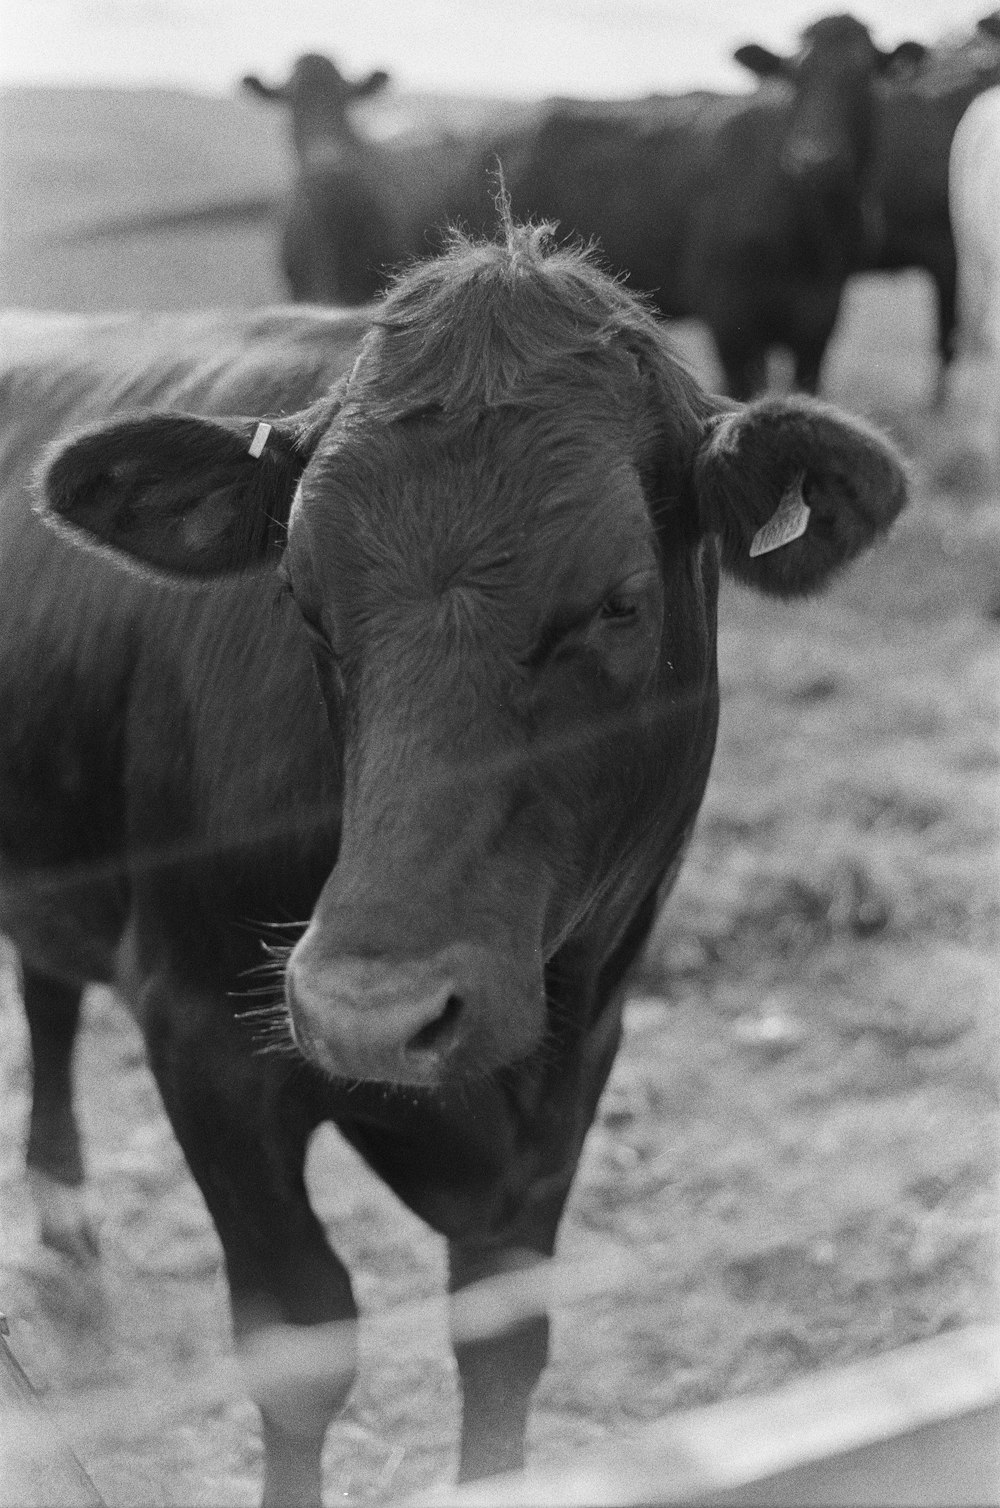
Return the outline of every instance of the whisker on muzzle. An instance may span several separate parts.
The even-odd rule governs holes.
[[[246,1030],[252,1042],[254,1055],[285,1055],[298,1058],[301,1054],[293,1036],[290,1013],[282,995],[273,989],[262,989],[255,991],[242,992],[234,998],[269,997],[269,1003],[237,1009],[235,1016],[236,1024]]]

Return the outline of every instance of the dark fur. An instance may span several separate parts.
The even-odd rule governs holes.
[[[349,83],[330,59],[310,53],[298,59],[286,84],[270,87],[251,75],[242,82],[256,97],[287,107],[296,159],[295,177],[284,206],[281,239],[281,263],[293,299],[354,305],[365,302],[384,290],[391,273],[440,242],[448,206],[478,153],[478,144],[440,131],[392,142],[376,142],[355,126],[351,107],[356,100],[378,92],[389,80],[379,71],[357,86]]]
[[[376,312],[359,349],[323,314],[267,315],[255,331],[206,322],[220,353],[206,358],[197,332],[161,324],[135,365],[136,328],[73,335],[10,373],[2,541],[5,580],[0,645],[0,919],[21,950],[38,1077],[28,1159],[64,1184],[80,1179],[79,1148],[65,1087],[76,1001],[88,979],[113,980],[136,1013],[168,1114],[219,1231],[241,1344],[270,1322],[311,1323],[355,1314],[348,1276],[309,1208],[301,1176],[307,1140],[318,1121],[333,1119],[395,1191],[449,1241],[452,1287],[550,1252],[582,1145],[619,1041],[624,984],[688,840],[708,776],[717,720],[715,652],[718,555],[752,584],[782,593],[810,589],[889,523],[905,496],[900,465],[874,434],[804,400],[737,411],[704,393],[675,360],[654,317],[586,258],[509,224],[497,245],[463,243],[400,281]],[[518,1464],[531,1390],[547,1358],[546,1320],[456,1347],[464,1398],[461,1473],[471,1477]],[[334,1376],[262,1398],[268,1502],[317,1501],[321,1439],[350,1382]],[[744,560],[747,540],[801,476],[819,521],[782,563]],[[42,445],[103,418],[56,452],[39,495],[52,529],[29,516],[24,481]],[[259,470],[245,452],[255,419],[263,407],[276,426],[276,458]],[[296,943],[260,1013],[261,943]],[[218,533],[219,496],[248,512],[236,531]],[[283,350],[287,403],[274,393],[275,341]],[[165,412],[121,417],[120,394]],[[205,582],[207,536],[219,578]]]
[[[873,144],[875,79],[889,61],[874,48],[866,28],[848,16],[828,17],[805,30],[800,54],[785,60],[754,46],[738,50],[737,58],[772,81],[751,97],[696,94],[593,106],[571,101],[554,104],[537,124],[492,145],[479,170],[482,179],[494,158],[500,157],[515,214],[558,221],[562,232],[597,239],[611,267],[628,274],[630,287],[650,292],[662,314],[705,319],[716,341],[730,393],[744,399],[765,386],[767,353],[777,345],[794,353],[796,386],[814,392],[847,277],[863,265],[866,253],[865,196]]]
[[[769,83],[754,97],[696,94],[617,102],[550,101],[513,130],[483,137],[424,136],[397,143],[374,142],[352,126],[345,83],[329,59],[301,58],[286,86],[254,91],[289,107],[299,167],[283,218],[282,259],[292,294],[297,299],[357,303],[375,297],[395,270],[445,243],[448,222],[482,230],[493,222],[496,165],[501,163],[516,215],[558,222],[562,234],[596,240],[612,268],[628,276],[632,288],[650,293],[663,315],[704,318],[717,342],[729,391],[745,399],[765,385],[767,352],[785,346],[794,356],[796,386],[814,392],[847,277],[867,264],[905,265],[915,195],[888,181],[897,152],[893,116],[912,117],[903,77],[918,69],[923,48],[906,42],[889,55],[874,47],[866,28],[849,16],[829,16],[804,30],[800,55],[786,59],[750,44],[735,55]],[[874,165],[880,204],[871,197],[878,75],[901,74],[879,103],[887,118]],[[826,159],[789,171],[789,161],[802,143],[822,145]]]

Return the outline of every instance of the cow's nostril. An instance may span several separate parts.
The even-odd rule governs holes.
[[[406,1045],[407,1052],[446,1052],[452,1044],[457,1032],[458,1019],[462,1011],[462,1000],[455,994],[450,994],[441,1013],[431,1021],[427,1023],[411,1036]]]

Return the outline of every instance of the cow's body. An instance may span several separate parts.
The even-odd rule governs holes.
[[[555,106],[536,128],[498,147],[515,213],[541,215],[559,223],[561,230],[597,240],[610,266],[628,273],[629,286],[648,292],[662,315],[704,319],[712,334],[731,394],[746,398],[766,385],[766,357],[774,346],[793,352],[796,385],[815,392],[823,354],[835,324],[846,278],[859,264],[863,242],[860,196],[853,187],[814,194],[793,181],[781,163],[794,105],[783,89],[769,85],[751,97],[701,93],[643,101],[625,114],[569,103]]]
[[[917,76],[908,80],[887,80],[880,88],[875,151],[869,188],[873,205],[871,251],[865,262],[873,269],[891,271],[916,267],[927,272],[934,282],[937,302],[938,398],[944,398],[948,368],[954,357],[957,322],[956,303],[956,253],[949,212],[948,167],[951,144],[959,120],[976,95],[1000,82],[1000,15],[984,18],[974,37],[932,50]]]
[[[6,635],[0,648],[5,782],[21,780],[20,749],[29,748],[35,802],[3,802],[0,823],[3,876],[0,927],[17,938],[27,962],[34,956],[17,909],[26,886],[31,913],[51,891],[53,900],[39,948],[40,965],[65,978],[113,979],[129,900],[121,885],[122,845],[142,844],[128,832],[139,817],[124,810],[122,762],[132,760],[126,708],[144,669],[136,655],[139,642],[172,646],[175,663],[194,668],[202,656],[188,653],[202,630],[216,643],[220,634],[201,619],[219,617],[210,595],[190,595],[122,572],[109,556],[93,553],[82,570],[75,551],[33,517],[27,484],[47,443],[116,412],[157,407],[226,413],[247,408],[301,407],[328,389],[349,365],[367,321],[362,315],[291,310],[270,315],[222,316],[113,316],[100,320],[53,316],[5,316],[0,323],[6,359],[2,376],[4,421],[0,452],[5,501],[0,516],[0,550],[21,590],[18,595],[27,639]],[[243,647],[253,641],[254,592],[236,580],[221,631]],[[259,748],[238,764],[258,792],[267,758]],[[89,907],[81,934],[75,923],[73,870],[86,868],[79,901]],[[251,832],[264,821],[251,798],[245,816]],[[37,901],[31,879],[11,878],[24,861],[38,879]],[[61,611],[51,612],[51,594],[62,581]],[[82,826],[70,813],[89,812]],[[185,617],[184,633],[170,623]],[[244,718],[250,736],[258,724]]]
[[[291,294],[297,300],[354,305],[368,301],[384,290],[393,273],[442,244],[447,207],[464,195],[464,186],[482,151],[479,139],[441,131],[421,131],[378,142],[358,135],[332,149],[313,152],[300,166],[284,207],[281,240],[281,261]]]
[[[962,329],[970,346],[991,350],[995,359],[1000,359],[1000,86],[980,94],[965,112],[956,131],[950,157],[949,194],[958,259],[959,303]]]
[[[627,274],[631,286],[649,293],[661,314],[705,320],[717,346],[729,392],[745,399],[766,386],[768,353],[777,346],[792,352],[794,385],[814,393],[847,278],[862,265],[869,238],[867,177],[872,161],[875,79],[897,56],[910,65],[923,53],[918,44],[905,43],[890,56],[876,48],[866,28],[850,16],[830,16],[805,29],[799,54],[786,60],[754,44],[737,49],[736,58],[766,82],[752,97],[698,92],[610,104],[555,101],[543,116],[489,149],[502,163],[515,214],[543,216],[587,239],[596,238],[612,268]]]
[[[164,1104],[223,1241],[238,1339],[245,1343],[271,1322],[308,1324],[355,1314],[349,1279],[308,1206],[301,1172],[308,1136],[318,1121],[334,1119],[395,1191],[449,1241],[452,1286],[550,1252],[578,1157],[619,1040],[624,981],[651,923],[657,892],[674,877],[705,787],[717,727],[716,594],[719,560],[752,584],[780,594],[812,589],[888,524],[905,497],[901,469],[877,436],[817,405],[778,403],[736,411],[703,393],[674,361],[653,318],[576,254],[544,254],[542,235],[508,229],[507,245],[460,248],[404,278],[357,349],[369,317],[306,311],[206,321],[44,323],[5,372],[0,557],[7,583],[0,622],[0,922],[21,950],[36,1077],[28,1162],[47,1183],[72,1191],[83,1173],[67,1088],[80,988],[95,978],[116,983],[140,1022]],[[464,1392],[463,1475],[483,1474],[519,1461],[529,1397],[547,1353],[543,1319],[456,1348]],[[341,1372],[262,1399],[269,1502],[316,1500],[323,1432],[351,1382]],[[31,514],[26,481],[45,445],[89,425],[53,453],[40,492],[55,531]],[[798,522],[759,552],[760,529],[775,511]],[[262,943],[299,941],[261,976]]]
[[[975,391],[964,420],[972,425],[974,447],[986,460],[990,480],[994,485],[1000,476],[1000,86],[980,94],[964,114],[955,134],[951,152],[949,193],[957,257],[960,351],[970,359]]]

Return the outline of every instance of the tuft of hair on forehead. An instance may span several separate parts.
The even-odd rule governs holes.
[[[601,269],[592,250],[578,245],[557,245],[552,224],[515,224],[501,184],[498,206],[499,226],[495,239],[476,239],[452,229],[444,255],[415,265],[399,276],[386,294],[351,380],[351,396],[362,397],[366,410],[390,419],[425,413],[474,414],[525,401],[555,376],[569,381],[597,356],[622,358],[622,344],[634,351],[657,348],[662,340],[658,323],[643,302]]]

